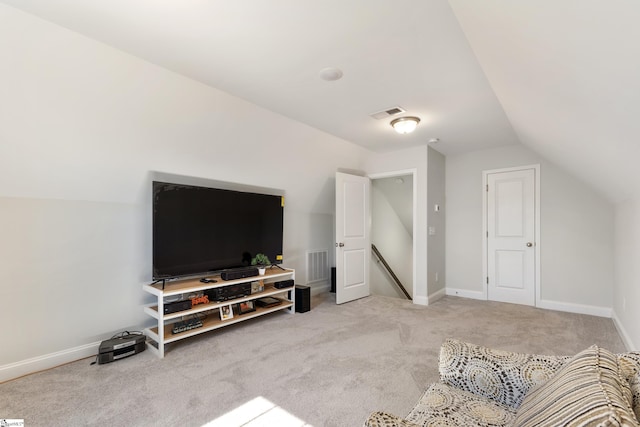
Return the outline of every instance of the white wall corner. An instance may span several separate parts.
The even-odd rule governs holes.
[[[615,311],[613,311],[612,316],[613,321],[616,328],[625,346],[628,351],[640,351],[638,347],[634,345],[629,335],[623,325],[623,324],[618,317]]]
[[[447,289],[443,288],[427,296],[426,300],[426,304],[423,305],[428,305],[432,304],[446,296],[446,290]],[[418,303],[416,302],[414,301],[414,303]]]
[[[560,311],[580,314],[584,314],[602,317],[611,318],[613,312],[611,307],[604,307],[587,305],[545,300],[540,300],[536,303],[538,308]]]
[[[0,383],[30,374],[49,369],[85,358],[94,356],[98,353],[100,341],[89,344],[45,355],[32,358],[1,366],[0,367]]]
[[[425,306],[429,305],[429,297],[427,296],[414,296],[413,301],[413,303],[417,305],[421,305]]]

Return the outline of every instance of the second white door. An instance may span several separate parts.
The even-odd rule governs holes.
[[[536,264],[536,211],[536,168],[498,172],[497,171],[486,175],[487,219],[486,229],[487,259],[487,297],[491,300],[535,306]]]

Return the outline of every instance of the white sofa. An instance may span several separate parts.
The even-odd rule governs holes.
[[[441,346],[439,366],[440,382],[431,385],[408,415],[403,418],[384,412],[373,412],[363,424],[367,427],[399,427],[484,426],[489,427],[512,426],[524,427],[535,426],[637,426],[640,418],[640,353],[614,354],[605,349],[593,346],[573,356],[548,356],[507,352],[450,339]]]

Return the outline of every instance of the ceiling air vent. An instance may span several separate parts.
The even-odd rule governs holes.
[[[381,111],[370,114],[371,117],[378,120],[386,118],[400,114],[405,112],[406,110],[398,106],[395,106]]]

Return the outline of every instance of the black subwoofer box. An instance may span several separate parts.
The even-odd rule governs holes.
[[[310,287],[301,285],[295,285],[295,311],[301,313],[306,312],[310,310]]]

